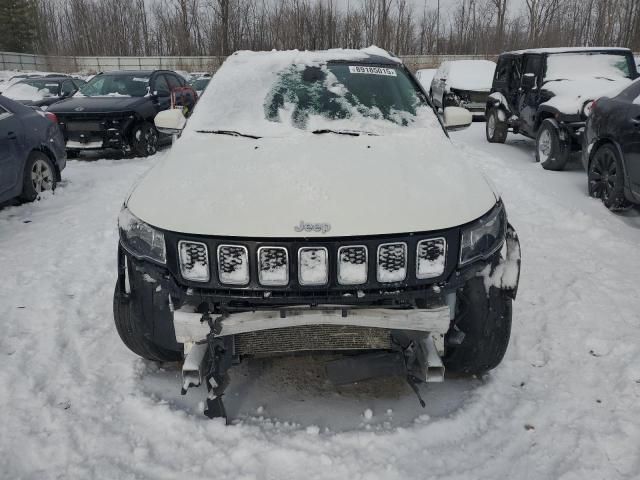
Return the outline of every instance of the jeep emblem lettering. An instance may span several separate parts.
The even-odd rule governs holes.
[[[301,220],[299,224],[293,228],[297,232],[307,232],[312,233],[312,232],[325,234],[331,230],[331,225],[327,223],[307,223]]]

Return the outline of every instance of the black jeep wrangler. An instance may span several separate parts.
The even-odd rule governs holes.
[[[490,143],[504,143],[510,128],[513,133],[519,133],[536,140],[536,159],[547,170],[563,170],[572,151],[579,151],[581,147],[581,137],[592,102],[600,97],[622,89],[639,76],[631,50],[620,48],[549,48],[509,52],[500,55],[491,91],[486,107],[486,137]]]
[[[55,114],[64,135],[68,157],[76,157],[81,150],[121,149],[123,153],[141,156],[153,155],[163,137],[156,129],[153,123],[156,113],[177,106],[185,107],[190,111],[196,103],[197,94],[180,75],[172,71],[158,70],[128,70],[102,73],[95,76],[78,91],[74,96],[61,101],[50,107],[48,111]]]

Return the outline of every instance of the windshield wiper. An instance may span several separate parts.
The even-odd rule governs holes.
[[[322,129],[312,131],[313,134],[325,134],[330,133],[342,135],[357,136],[364,135],[377,136],[377,134],[370,132],[361,131],[353,130],[344,130]]]
[[[256,139],[260,139],[261,137],[248,134],[244,134],[236,131],[228,130],[197,130],[197,133],[202,133],[215,134],[226,135]]]

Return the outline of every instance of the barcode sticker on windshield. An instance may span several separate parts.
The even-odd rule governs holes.
[[[350,73],[363,74],[379,75],[386,76],[391,76],[396,77],[397,75],[395,69],[381,67],[361,66],[349,66]]]

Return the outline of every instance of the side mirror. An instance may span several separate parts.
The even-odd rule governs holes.
[[[449,131],[461,130],[470,126],[473,120],[472,114],[464,108],[458,107],[446,107],[444,110],[443,117],[445,128]]]
[[[534,89],[536,86],[536,75],[533,73],[525,73],[522,78],[522,82],[521,84],[523,89],[527,91]]]
[[[155,117],[154,122],[157,130],[163,133],[172,135],[175,134],[180,134],[186,123],[186,119],[183,114],[181,109],[170,109],[159,112]]]

